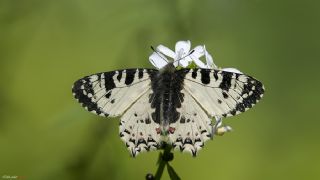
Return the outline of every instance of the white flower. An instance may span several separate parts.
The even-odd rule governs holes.
[[[166,65],[170,61],[166,58],[168,57],[172,59],[175,67],[179,66],[186,67],[193,61],[198,67],[203,68],[216,68],[215,64],[213,62],[212,56],[206,51],[205,46],[196,46],[194,49],[190,50],[191,46],[191,42],[189,41],[178,41],[175,46],[175,52],[174,52],[168,48],[162,45],[157,46],[157,47],[154,53],[149,57],[149,61],[157,68],[160,69]],[[205,57],[207,64],[205,64],[199,59],[203,56],[205,56]]]
[[[217,127],[216,134],[220,136],[221,136],[225,134],[227,132],[231,132],[232,130],[233,129],[229,126],[223,126],[218,128]]]
[[[214,135],[218,135],[221,136],[225,134],[227,132],[231,132],[232,130],[233,129],[229,126],[222,126],[222,118],[220,117],[215,117],[216,121],[215,125],[213,126],[213,130],[212,134]]]
[[[218,67],[213,63],[213,59],[211,55],[207,52],[205,47],[204,45],[202,46],[198,46],[194,49],[198,51],[194,51],[197,53],[193,53],[190,55],[196,65],[201,68],[205,68],[209,69],[216,68]],[[199,58],[203,56],[205,56],[205,59],[207,64],[204,64]]]

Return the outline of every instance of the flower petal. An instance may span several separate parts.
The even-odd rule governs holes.
[[[205,56],[205,50],[203,46],[196,46],[193,50],[193,51],[192,55],[197,58],[199,58],[203,56],[204,54]]]
[[[190,62],[194,61],[193,60],[190,54],[189,56],[185,57],[184,59],[185,63],[186,61],[188,65],[187,66],[191,63]]]
[[[168,64],[168,61],[162,54],[154,52],[151,56],[150,54],[149,60],[153,66],[157,68],[157,69],[161,69],[163,67],[167,64]]]
[[[175,67],[180,66],[184,67],[184,68],[188,66],[190,61],[192,61],[190,57],[186,58],[184,58],[178,61],[175,61],[174,64]]]
[[[174,58],[175,58],[176,54],[175,56],[175,52],[172,51],[172,50],[165,46],[161,45],[158,45],[160,46],[156,46],[158,47],[156,48],[158,52],[159,52],[169,57]]]
[[[175,46],[175,51],[176,55],[180,54],[182,50],[182,54],[180,55],[187,55],[189,53],[191,45],[191,43],[188,39],[188,41],[178,41]],[[177,57],[180,58],[182,57]]]
[[[205,52],[205,57],[208,68],[216,68],[218,67],[214,64],[212,56],[208,53],[208,50],[207,52],[204,45],[204,52],[205,50],[204,54]]]
[[[217,128],[217,129],[215,133],[217,133],[215,134],[221,136],[225,134],[227,132],[233,131],[231,130],[233,129],[229,126],[224,126]]]
[[[216,127],[214,128],[220,127],[222,124],[222,117],[216,116],[215,117],[216,122],[214,126]]]
[[[221,70],[235,73],[242,74],[244,74],[242,72],[237,69],[233,68],[224,68]]]
[[[195,57],[192,58],[194,62],[198,67],[203,68],[207,68],[207,66],[199,59]]]

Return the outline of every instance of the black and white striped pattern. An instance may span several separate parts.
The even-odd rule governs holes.
[[[203,147],[205,142],[213,136],[213,126],[211,120],[216,117],[226,117],[236,115],[249,109],[257,103],[261,98],[264,92],[263,84],[255,79],[247,75],[219,70],[209,69],[186,69],[176,70],[173,65],[170,63],[160,70],[146,69],[129,69],[95,74],[82,78],[75,82],[72,90],[76,99],[89,111],[102,116],[107,116],[114,117],[121,116],[120,127],[120,137],[125,143],[132,156],[135,156],[141,152],[159,149],[165,143],[170,144],[176,149],[185,152],[189,152],[196,157],[198,151]]]
[[[220,117],[227,117],[235,115],[245,111],[249,109],[257,103],[262,97],[264,92],[264,88],[262,83],[252,77],[247,75],[224,71],[220,70],[202,69],[193,69],[191,70],[185,69],[182,71],[189,71],[185,78],[185,84],[184,88],[192,97],[196,99],[207,112],[211,117],[219,116]]]
[[[126,109],[141,96],[150,88],[150,74],[154,73],[157,70],[147,69],[127,69],[125,70],[113,71],[109,72],[99,73],[84,77],[75,82],[72,90],[75,97],[88,111],[92,112],[101,116],[110,116],[114,117],[122,115]]]
[[[170,123],[170,129],[176,129],[169,135],[169,139],[175,148],[181,151],[189,152],[194,156],[196,156],[198,151],[204,146],[204,142],[213,137],[213,132],[211,120],[214,117],[227,117],[236,115],[249,109],[259,101],[263,95],[264,91],[263,85],[255,79],[247,75],[219,70],[207,69],[184,69],[174,72],[178,74],[184,74],[183,88],[181,91],[184,97],[181,108],[176,109],[181,115],[178,121]]]

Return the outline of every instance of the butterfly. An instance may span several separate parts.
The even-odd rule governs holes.
[[[253,107],[262,97],[264,92],[263,83],[252,77],[244,74],[214,69],[205,69],[197,68],[193,69],[185,68],[179,70],[171,63],[169,63],[159,70],[142,68],[134,69],[128,69],[99,73],[87,76],[76,81],[72,89],[73,95],[84,108],[91,112],[104,117],[116,117],[121,116],[119,130],[119,134],[133,157],[144,151],[156,150],[162,148],[164,144],[169,144],[176,150],[184,152],[189,152],[195,157],[199,150],[203,148],[205,142],[213,136],[214,131],[214,127],[212,123],[212,118],[217,118],[233,116],[241,113]]]

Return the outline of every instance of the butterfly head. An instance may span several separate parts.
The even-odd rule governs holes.
[[[165,73],[163,72],[170,73],[174,73],[176,71],[176,67],[174,66],[174,62],[172,62],[174,61],[170,62],[164,66],[164,67],[160,69],[160,72]]]

